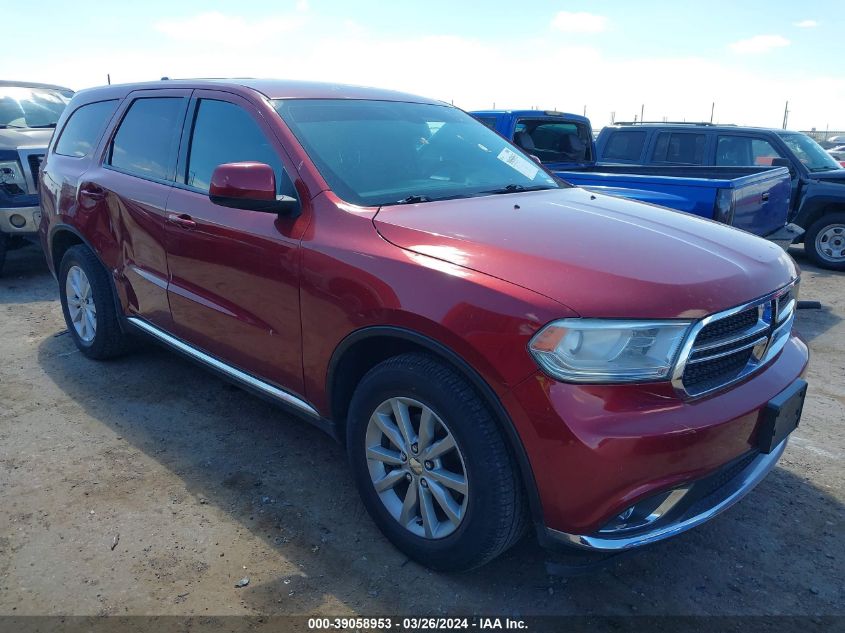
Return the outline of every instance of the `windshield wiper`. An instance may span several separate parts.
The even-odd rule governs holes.
[[[57,124],[55,123],[48,123],[50,124],[38,125],[33,125],[29,126],[31,130],[32,129],[38,129],[55,128]]]
[[[25,129],[25,127],[23,126],[12,125],[4,124],[0,124],[0,129]]]
[[[501,188],[485,191],[481,193],[498,195],[499,194],[505,194],[550,189],[555,188],[545,185],[541,185],[526,187],[519,184],[509,184]]]
[[[418,195],[414,194],[407,197],[401,200],[396,201],[395,204],[413,204],[429,202],[432,200],[430,197],[423,195]]]

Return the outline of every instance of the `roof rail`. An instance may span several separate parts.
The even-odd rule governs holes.
[[[656,125],[677,125],[700,126],[724,126],[728,125],[732,126],[736,124],[726,124],[707,122],[673,121],[637,121],[627,122],[617,121],[612,124],[615,125],[647,125],[651,124]]]

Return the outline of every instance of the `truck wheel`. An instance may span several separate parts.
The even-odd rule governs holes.
[[[845,212],[826,213],[813,223],[808,230],[804,240],[805,250],[809,258],[817,265],[823,268],[840,271],[845,271]]]
[[[425,566],[444,571],[468,570],[488,562],[513,545],[524,532],[527,517],[526,500],[514,462],[493,417],[469,383],[452,368],[422,353],[409,353],[386,360],[368,372],[357,387],[350,404],[347,429],[347,449],[357,487],[367,509],[378,527],[399,550]]]
[[[67,250],[61,261],[58,278],[61,304],[67,327],[78,349],[89,358],[101,360],[119,356],[129,349],[132,340],[121,329],[108,274],[94,254],[86,246],[76,245]]]
[[[9,238],[5,233],[0,233],[0,276],[2,276],[3,268],[5,263],[9,242]]]

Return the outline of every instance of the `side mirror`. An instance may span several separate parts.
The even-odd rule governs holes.
[[[786,158],[778,157],[772,159],[771,167],[787,167],[791,175],[794,175],[794,169],[790,160]]]
[[[300,208],[299,201],[293,197],[276,194],[276,179],[274,169],[267,164],[255,162],[224,163],[216,167],[212,175],[209,191],[209,198],[215,204],[227,207],[289,215],[294,217],[299,214]]]

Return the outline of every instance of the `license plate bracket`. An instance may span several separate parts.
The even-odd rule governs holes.
[[[808,383],[801,379],[797,379],[794,383],[769,401],[763,411],[758,429],[757,446],[762,453],[770,453],[798,426],[803,409]]]

